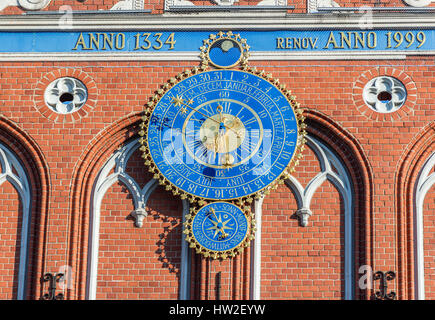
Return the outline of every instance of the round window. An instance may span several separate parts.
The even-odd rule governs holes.
[[[55,80],[48,85],[45,91],[44,96],[45,102],[48,107],[55,112],[61,114],[67,114],[75,112],[84,106],[87,100],[87,89],[85,85],[79,80],[74,78],[67,77],[63,77]]]
[[[363,92],[363,98],[366,104],[373,110],[380,113],[388,113],[395,112],[403,106],[406,100],[407,94],[404,84],[395,78],[387,76],[379,76],[369,81],[365,86]]]

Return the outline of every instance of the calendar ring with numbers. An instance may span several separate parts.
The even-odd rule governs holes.
[[[179,74],[177,78],[172,78],[154,97],[145,113],[140,131],[144,163],[159,181],[175,194],[194,202],[209,200],[251,200],[261,192],[267,192],[282,180],[288,178],[297,162],[304,144],[305,127],[302,111],[292,94],[270,76],[245,66],[244,70],[236,70],[232,69],[218,70],[195,69]]]

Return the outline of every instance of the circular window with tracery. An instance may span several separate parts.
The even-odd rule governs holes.
[[[45,117],[52,121],[59,123],[71,123],[79,120],[89,114],[96,105],[97,101],[98,91],[95,83],[91,76],[80,69],[70,68],[63,68],[55,70],[43,75],[36,85],[34,93],[34,98],[35,108]]]
[[[379,76],[369,81],[365,86],[363,92],[363,97],[366,104],[376,112],[385,113],[395,112],[403,106],[406,100],[407,94],[406,89],[402,82],[392,77],[386,76]]]
[[[415,84],[409,75],[398,69],[391,67],[376,67],[363,73],[358,77],[353,86],[352,98],[357,109],[366,117],[373,120],[382,121],[389,121],[400,120],[413,112],[417,99],[417,89]]]
[[[87,100],[87,89],[85,85],[79,80],[74,78],[66,77],[62,77],[50,83],[47,87],[45,91],[44,97],[46,105],[52,110],[57,113],[64,114],[72,113],[77,111],[84,106]]]

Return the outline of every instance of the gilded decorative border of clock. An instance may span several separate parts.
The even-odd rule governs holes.
[[[142,156],[145,166],[148,167],[149,172],[154,173],[153,178],[159,181],[160,185],[164,186],[167,191],[171,191],[176,196],[180,196],[181,199],[187,199],[192,203],[196,203],[201,206],[205,204],[207,199],[189,194],[175,185],[162,175],[158,169],[151,156],[147,138],[146,140],[149,119],[155,107],[166,92],[178,83],[194,75],[209,71],[208,61],[206,55],[203,50],[207,50],[202,46],[203,61],[202,65],[180,73],[176,76],[171,78],[160,88],[156,92],[152,99],[146,104],[147,108],[144,111],[139,133],[140,137],[139,141],[141,145]],[[241,66],[240,70],[263,78],[280,91],[286,98],[292,107],[297,118],[298,136],[295,151],[288,165],[283,171],[280,176],[264,188],[253,193],[239,198],[231,199],[241,207],[245,202],[252,203],[254,199],[259,199],[262,195],[266,195],[277,188],[279,184],[283,184],[285,180],[289,178],[294,171],[300,160],[303,156],[302,153],[305,145],[306,125],[304,122],[303,110],[290,90],[286,89],[285,85],[280,83],[278,79],[274,79],[271,74],[247,65],[247,54],[244,61],[240,62]],[[220,38],[225,37],[236,37],[230,31],[225,35],[219,32]],[[209,40],[205,40],[206,44],[213,43]]]
[[[189,243],[190,248],[194,248],[197,254],[202,254],[205,258],[222,259],[224,260],[230,257],[234,257],[243,252],[245,248],[250,246],[250,242],[255,239],[256,225],[256,220],[250,206],[246,204],[238,208],[244,213],[247,220],[247,225],[248,229],[243,239],[236,247],[229,250],[224,250],[220,251],[209,249],[202,245],[200,243],[195,237],[193,230],[194,219],[199,211],[210,204],[219,203],[225,203],[236,206],[233,202],[219,201],[214,202],[210,202],[199,208],[194,206],[190,209],[190,213],[185,216],[184,228],[183,232],[186,236],[185,240]]]

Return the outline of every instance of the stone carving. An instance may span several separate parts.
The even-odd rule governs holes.
[[[48,85],[45,91],[44,96],[45,102],[50,109],[57,113],[64,114],[72,113],[80,109],[86,103],[87,97],[87,91],[86,87],[80,80],[73,78],[68,77],[64,77],[55,80]]]
[[[51,1],[52,0],[18,0],[18,3],[23,9],[28,10],[40,10],[46,7]]]
[[[7,7],[12,6],[20,6],[22,9],[27,10],[40,10],[46,7],[51,1],[52,0],[2,0],[0,3],[0,11],[1,11]]]
[[[410,6],[415,7],[425,7],[430,5],[433,1],[434,0],[404,0],[405,3]]]
[[[165,9],[166,11],[170,10],[171,7],[178,6],[194,6],[196,5],[192,2],[187,0],[165,0]],[[262,0],[256,5],[259,6],[286,6],[287,4],[287,0]],[[230,6],[239,1],[240,0],[213,0],[213,2],[220,6]]]
[[[135,226],[139,228],[140,228],[143,226],[143,222],[144,218],[148,216],[148,214],[145,208],[143,207],[139,207],[141,208],[138,208],[130,214],[134,217],[136,221],[135,222]]]
[[[301,226],[306,227],[308,224],[308,220],[311,215],[312,215],[312,211],[310,209],[306,208],[301,208],[296,211],[296,215],[298,216],[300,223]]]
[[[158,185],[158,181],[152,178],[142,189],[139,185],[138,182],[129,175],[126,170],[128,162],[132,154],[136,151],[139,146],[138,140],[134,140],[116,152],[108,161],[102,170],[100,174],[94,189],[94,202],[93,207],[96,213],[99,213],[99,209],[103,198],[108,189],[115,183],[120,182],[128,189],[133,199],[134,209],[129,215],[135,219],[135,226],[139,228],[143,226],[144,218],[148,216],[146,209],[148,198]]]
[[[322,8],[336,7],[340,7],[335,1],[331,0],[307,0],[307,7],[308,13],[318,12],[317,11],[317,9],[321,7]]]
[[[256,5],[261,6],[286,6],[287,4],[287,0],[263,0]]]
[[[405,85],[396,78],[385,76],[380,76],[369,81],[365,86],[363,90],[363,98],[366,104],[372,109],[377,112],[384,113],[389,113],[394,112],[404,105],[407,95]]]
[[[238,2],[238,0],[213,0],[213,3],[214,1],[217,5],[224,6],[230,6],[234,4],[236,2]]]
[[[142,0],[122,0],[115,4],[110,10],[143,10],[144,8],[144,1]]]

